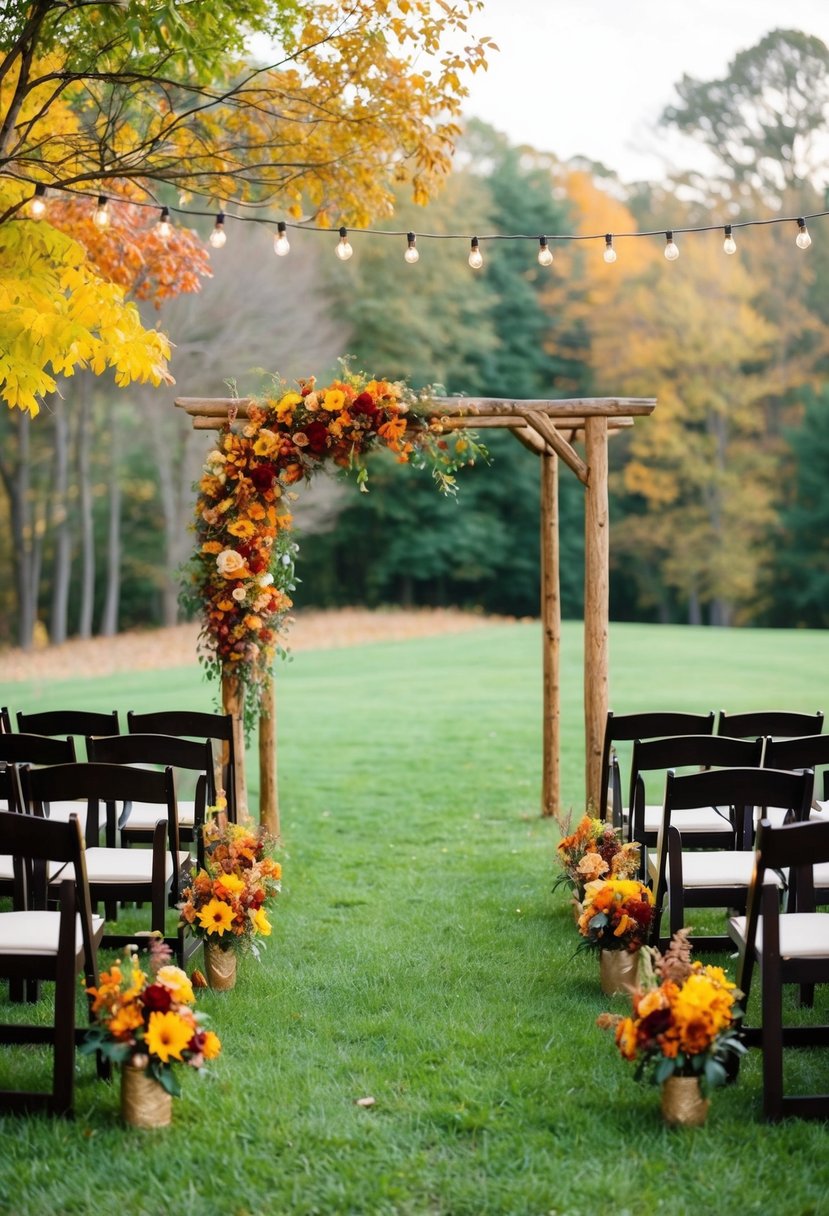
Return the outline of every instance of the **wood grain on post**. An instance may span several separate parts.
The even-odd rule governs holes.
[[[608,432],[606,418],[586,418],[585,427],[586,458],[589,469],[585,507],[584,686],[585,729],[586,803],[598,807],[600,800],[601,760],[608,701],[609,549],[608,474]]]
[[[259,820],[270,835],[278,839],[280,835],[280,825],[278,799],[277,763],[276,710],[275,683],[271,674],[263,686],[260,702],[259,734],[260,809]]]
[[[226,667],[222,670],[222,701],[224,713],[233,714],[234,745],[236,760],[236,773],[235,792],[237,817],[242,817],[248,813],[247,787],[245,769],[245,742],[243,726],[243,703],[241,686],[238,677],[230,674]],[[223,756],[223,763],[227,763],[227,756]]]
[[[548,451],[541,458],[541,509],[540,520],[542,646],[543,650],[543,713],[542,816],[553,816],[558,813],[560,802],[560,662],[561,616],[559,565],[558,482],[558,456]]]

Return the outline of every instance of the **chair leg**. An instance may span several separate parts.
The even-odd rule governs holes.
[[[770,1121],[778,1121],[782,1115],[783,1089],[783,1030],[782,1007],[782,985],[780,981],[779,967],[765,957],[761,966],[763,1079],[763,1116]]]
[[[75,1039],[75,897],[73,893],[65,896],[61,919],[59,952],[55,988],[54,1037],[54,1063],[52,1101],[52,1108],[55,1114],[73,1114]]]

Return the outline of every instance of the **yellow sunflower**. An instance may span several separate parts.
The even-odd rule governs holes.
[[[176,1013],[172,1012],[162,1013],[154,1010],[150,1016],[145,1037],[145,1044],[150,1053],[157,1056],[163,1063],[168,1063],[170,1059],[183,1060],[182,1053],[188,1046],[193,1036],[193,1028]]]
[[[210,934],[214,933],[221,937],[232,925],[234,914],[230,905],[214,897],[198,912],[200,927]]]
[[[265,909],[261,907],[251,914],[251,918],[255,931],[265,936],[269,936],[272,930],[272,926],[268,920]]]

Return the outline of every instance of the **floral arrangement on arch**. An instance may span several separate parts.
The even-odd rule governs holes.
[[[652,919],[654,898],[650,889],[639,880],[611,878],[592,881],[585,886],[583,910],[578,920],[578,930],[584,939],[582,947],[603,950],[625,950],[631,952],[638,950],[646,943]]]
[[[246,728],[256,721],[261,687],[270,674],[292,606],[296,546],[291,533],[291,502],[297,497],[290,487],[330,465],[355,471],[361,490],[366,490],[365,456],[376,448],[388,448],[400,462],[430,466],[440,489],[449,494],[456,491],[454,472],[484,452],[469,432],[453,432],[444,437],[440,421],[428,422],[430,396],[418,396],[405,385],[353,372],[343,363],[340,379],[318,388],[314,378],[298,381],[296,391],[278,380],[271,394],[235,415],[232,410],[204,464],[195,511],[196,546],[186,569],[181,598],[184,608],[201,613],[200,660],[212,678],[226,672],[239,680]]]
[[[703,1088],[711,1089],[726,1081],[728,1057],[745,1052],[735,1027],[735,1019],[741,1014],[737,1004],[741,994],[720,967],[703,964],[690,958],[691,949],[686,929],[675,934],[664,956],[656,949],[645,950],[644,982],[632,995],[632,1015],[622,1019],[604,1015],[599,1024],[615,1026],[616,1043],[623,1057],[637,1064],[636,1080],[646,1078],[659,1085],[673,1075],[698,1078]]]
[[[224,950],[235,949],[257,951],[256,937],[271,935],[272,927],[268,918],[266,904],[277,896],[281,888],[282,865],[267,854],[268,838],[262,826],[229,822],[223,809],[213,808],[204,825],[205,863],[185,890],[180,908],[182,919],[198,936]]]
[[[622,843],[618,829],[598,818],[585,814],[573,832],[562,838],[557,847],[557,859],[563,871],[556,880],[555,886],[565,884],[573,890],[576,899],[582,900],[588,883],[607,876],[623,879],[632,879],[638,871],[640,862],[639,844],[635,842]]]
[[[149,976],[140,966],[135,948],[130,947],[124,964],[119,959],[101,975],[99,985],[88,989],[93,1020],[80,1050],[86,1053],[98,1051],[114,1062],[125,1063],[146,1071],[168,1092],[176,1096],[181,1093],[175,1070],[177,1064],[197,1069],[220,1054],[221,1044],[215,1033],[204,1028],[206,1016],[193,1010],[194,996],[192,984],[184,971],[169,962],[172,952],[161,939],[152,939],[149,950]]]

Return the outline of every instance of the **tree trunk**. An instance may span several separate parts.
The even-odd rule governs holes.
[[[52,587],[52,598],[50,620],[50,641],[57,646],[66,641],[68,634],[68,609],[71,571],[71,540],[68,505],[69,449],[69,423],[64,403],[57,402],[54,413],[55,435],[55,455],[52,518],[55,548]]]
[[[688,624],[692,626],[702,626],[702,612],[698,592],[694,587],[689,594],[688,609]]]
[[[87,390],[82,378],[76,380],[76,391],[79,397],[77,449],[79,484],[79,500],[81,524],[81,546],[82,560],[80,614],[78,633],[84,639],[92,637],[95,579],[95,554],[93,508],[93,497],[91,479],[91,404]]]
[[[13,539],[16,556],[16,582],[18,606],[18,643],[23,650],[30,650],[33,643],[36,612],[35,585],[33,573],[33,531],[31,510],[30,415],[22,411],[15,419],[17,434],[17,463],[13,477],[7,483],[10,501]]]
[[[107,542],[107,565],[106,590],[99,631],[101,636],[112,638],[118,631],[121,572],[121,491],[119,461],[120,451],[120,434],[117,411],[113,409],[110,414],[110,447],[108,500],[109,504]]]

